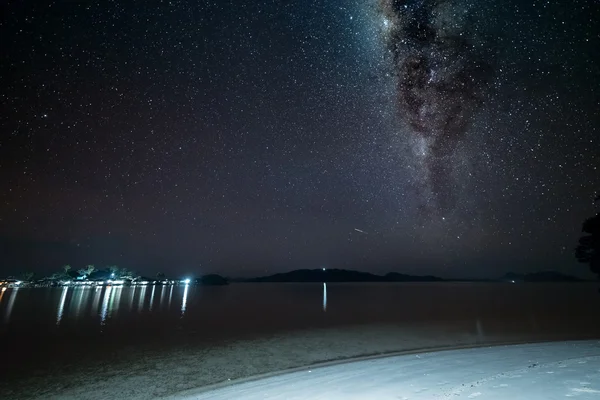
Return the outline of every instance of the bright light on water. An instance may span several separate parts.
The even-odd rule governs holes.
[[[100,299],[100,297],[102,293],[102,288],[97,286],[94,290],[94,295],[92,303],[91,314],[92,316],[96,316],[98,311]]]
[[[58,307],[56,321],[56,325],[60,325],[63,315],[65,302],[67,294],[69,287],[65,286],[62,290],[61,296]]]
[[[16,297],[20,288],[16,287],[12,288],[8,302],[5,317],[5,321],[7,324],[10,318]]]
[[[154,296],[156,287],[157,286],[153,285],[150,298],[149,305],[149,311],[152,311],[154,299]]]
[[[113,291],[111,295],[110,303],[109,304],[109,316],[113,314],[113,310],[116,315],[118,311],[120,303],[120,298],[122,294],[122,291],[123,287],[121,286],[116,286]]]
[[[144,307],[144,302],[145,294],[147,287],[142,285],[139,297],[138,306],[138,312],[142,312]]]
[[[110,297],[111,292],[112,290],[112,286],[107,286],[104,295],[102,304],[101,317],[101,325],[105,325],[106,318],[107,316]]]
[[[187,297],[188,293],[189,285],[185,285],[182,301],[181,312],[181,316],[183,316],[185,314],[187,301]]]
[[[77,293],[76,301],[74,302],[71,301],[70,307],[73,308],[74,306],[74,310],[72,310],[74,317],[78,317],[82,308],[83,300],[85,294],[86,298],[87,301],[87,294],[90,292],[87,292],[85,287],[76,287],[74,293],[73,294],[74,296],[76,291]]]
[[[326,311],[327,307],[327,288],[326,283],[323,283],[323,311]]]
[[[133,303],[135,295],[136,287],[137,286],[133,286],[130,288],[129,303],[129,311],[131,311],[133,307]]]
[[[164,298],[166,290],[166,288],[164,284],[163,286],[162,284],[161,289],[159,304],[159,308],[162,309],[163,305]]]

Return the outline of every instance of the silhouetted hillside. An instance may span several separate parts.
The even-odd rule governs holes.
[[[228,279],[216,274],[207,274],[209,275],[205,275],[200,278],[196,279],[196,283],[198,284],[210,286],[218,286],[225,285],[229,284],[229,283]]]
[[[315,269],[311,270],[303,269],[262,277],[254,278],[246,280],[248,282],[426,282],[443,281],[443,279],[432,276],[415,276],[397,273],[392,272],[382,276],[365,272],[337,269]]]
[[[385,281],[394,282],[434,282],[445,281],[442,278],[434,276],[429,275],[423,276],[416,276],[399,273],[394,272],[390,272],[384,276]]]

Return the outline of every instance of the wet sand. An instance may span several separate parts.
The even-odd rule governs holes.
[[[52,370],[40,370],[28,376],[5,382],[0,387],[1,398],[20,399],[112,399],[116,398],[145,399],[168,397],[211,385],[229,385],[244,379],[328,362],[346,360],[357,357],[388,354],[401,351],[435,349],[457,346],[480,346],[485,344],[515,342],[528,342],[559,339],[578,339],[595,335],[591,333],[582,335],[580,329],[575,329],[571,332],[556,330],[550,335],[529,332],[525,329],[513,329],[511,333],[507,333],[505,324],[500,323],[494,328],[466,322],[451,327],[431,324],[409,327],[397,325],[358,326],[335,329],[321,329],[301,331],[247,340],[233,341],[212,346],[200,346],[188,345],[160,350],[145,351],[137,350],[113,355],[102,360],[88,361]]]

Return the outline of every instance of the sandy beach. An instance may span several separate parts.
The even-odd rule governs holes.
[[[578,339],[593,337],[595,333],[583,334],[580,326],[574,326],[570,332],[566,330],[552,330],[552,335],[544,335],[530,331],[525,326],[515,327],[509,332],[504,324],[484,326],[467,322],[452,325],[414,325],[410,327],[398,325],[358,326],[344,328],[307,330],[247,340],[233,341],[210,346],[190,345],[159,350],[134,350],[125,353],[109,354],[102,358],[64,366],[52,370],[40,369],[25,377],[2,383],[0,390],[3,398],[20,399],[87,399],[92,400],[122,398],[135,399],[144,399],[181,396],[190,391],[197,391],[210,385],[226,386],[242,382],[248,378],[265,376],[324,363],[334,363],[359,357],[383,355],[406,351],[422,351],[445,348],[479,346],[489,344],[529,342],[562,339]]]
[[[370,399],[465,399],[484,398],[490,400],[498,400],[512,398],[543,399],[557,399],[561,398],[596,399],[600,396],[600,340],[484,347],[409,354],[363,360],[316,368],[306,368],[302,370],[211,390],[186,393],[171,397],[172,400],[219,400],[242,398],[249,400],[257,399]]]

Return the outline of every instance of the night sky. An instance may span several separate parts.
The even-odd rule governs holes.
[[[587,266],[575,263],[574,252],[582,221],[594,213],[593,199],[600,188],[600,5],[599,1],[444,0],[12,1],[0,4],[0,275],[32,271],[44,274],[67,264],[74,266],[115,264],[146,274],[220,273],[231,276],[261,275],[301,268],[350,268],[377,273],[394,271],[445,276],[497,277],[508,271],[525,272],[551,269],[586,277]]]

